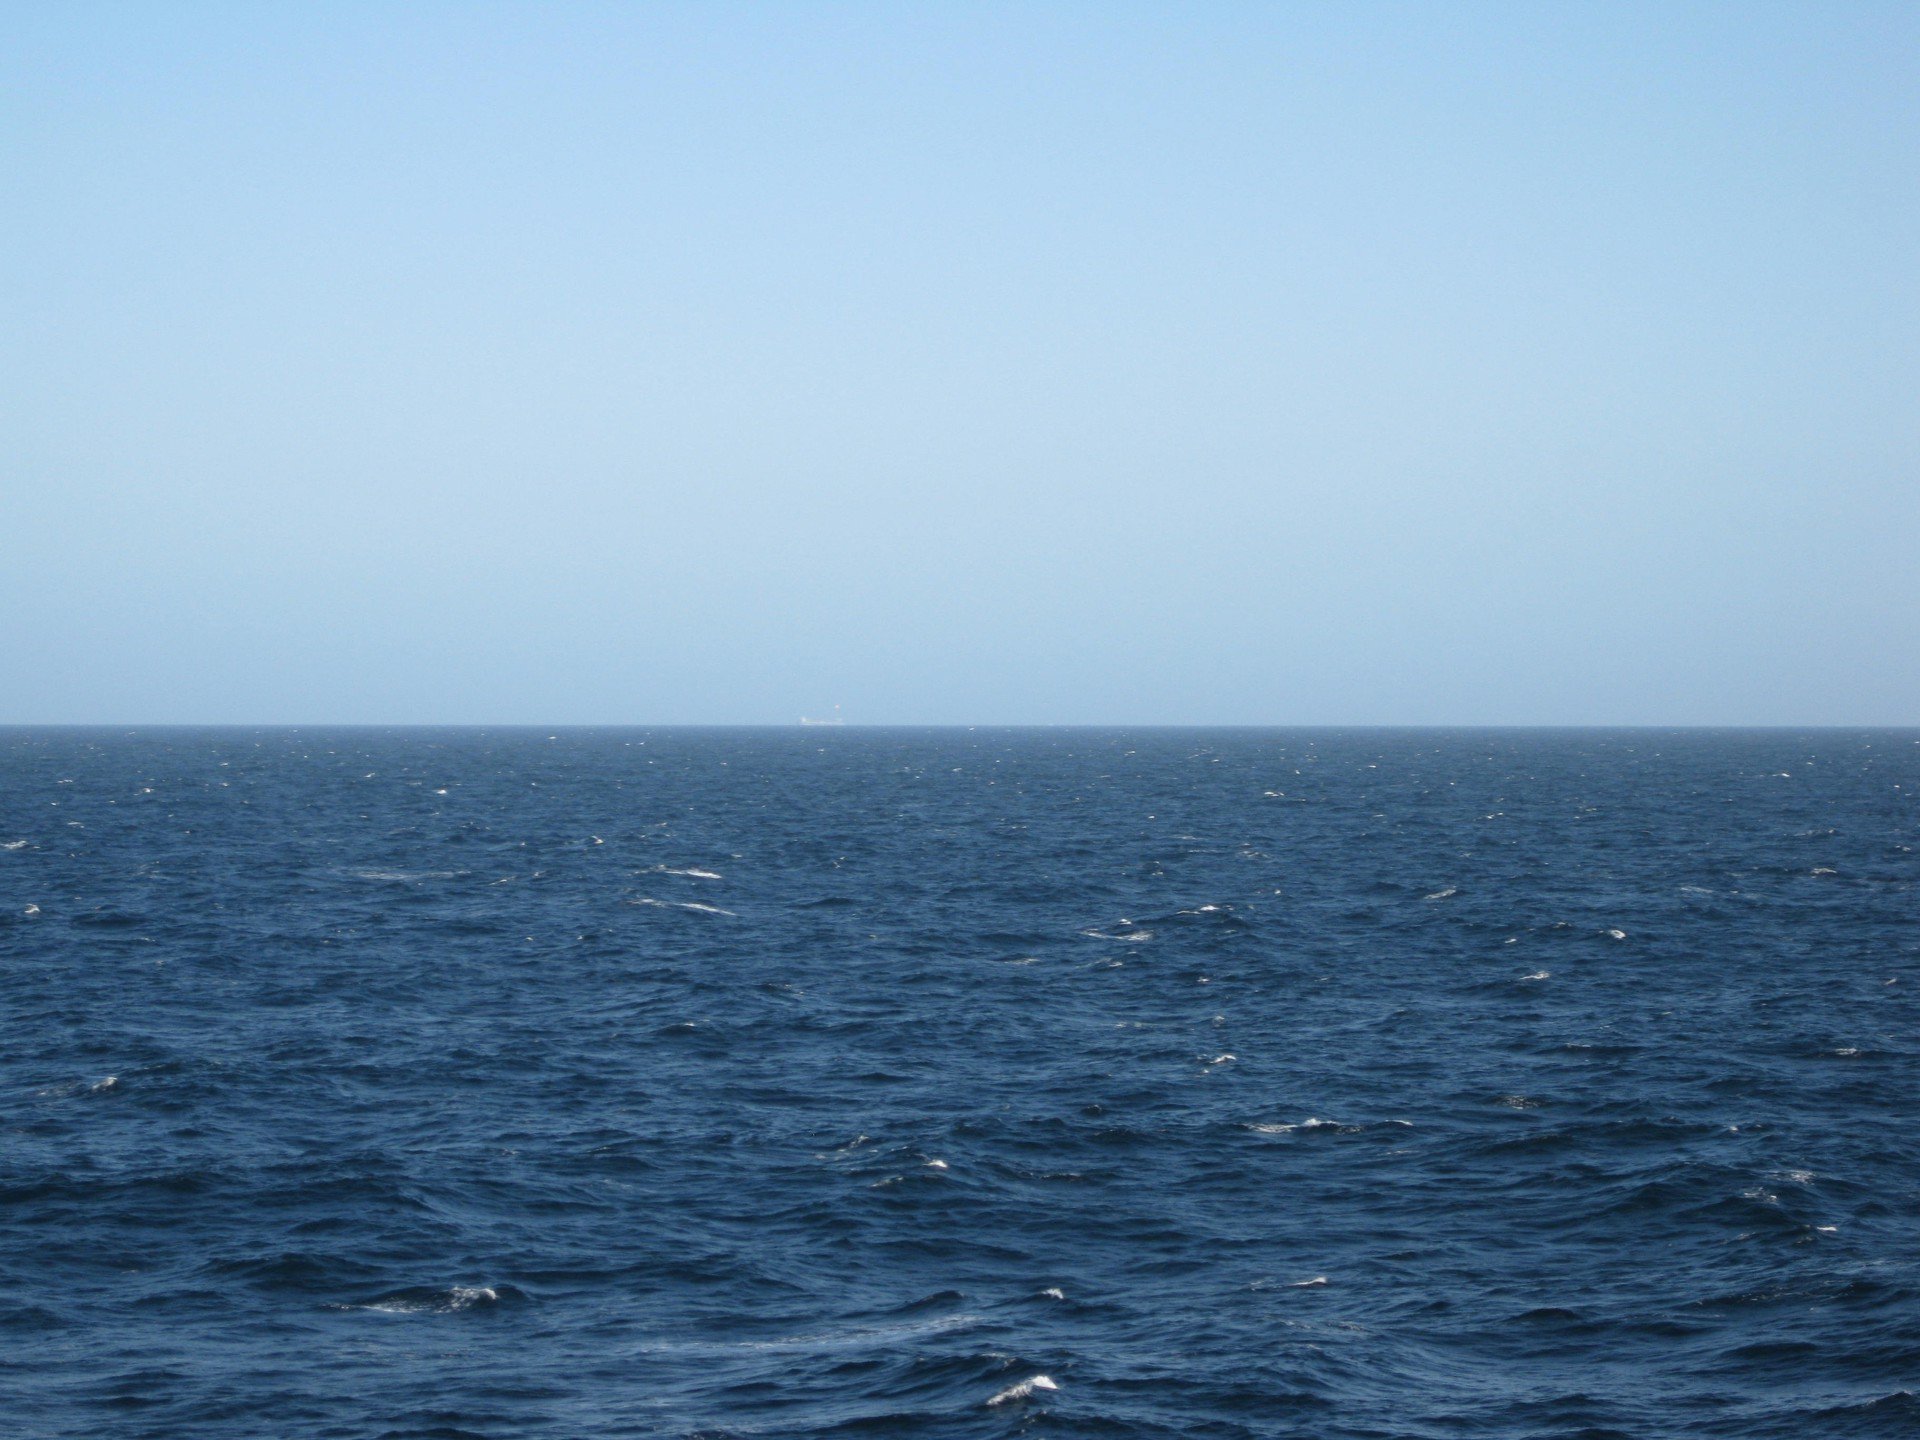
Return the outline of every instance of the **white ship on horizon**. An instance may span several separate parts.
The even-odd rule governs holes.
[[[799,723],[803,726],[843,726],[845,722],[840,713],[840,707],[837,703],[830,717],[819,718],[806,716],[800,717]]]

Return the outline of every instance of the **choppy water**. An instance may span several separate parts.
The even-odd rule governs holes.
[[[843,731],[0,731],[0,1434],[28,1436],[1779,1437],[1905,1435],[1920,1429],[1920,914],[1915,890],[1920,733]]]

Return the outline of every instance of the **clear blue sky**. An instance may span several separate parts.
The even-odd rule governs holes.
[[[703,4],[6,4],[0,16],[0,722],[782,722],[841,703],[849,720],[883,723],[1920,723],[1920,6],[1897,4]]]

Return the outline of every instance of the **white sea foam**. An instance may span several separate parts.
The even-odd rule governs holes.
[[[655,873],[710,880],[719,880],[723,878],[720,873],[699,867],[673,867],[664,865],[655,867]]]
[[[108,1092],[118,1088],[120,1082],[117,1076],[109,1075],[96,1082],[89,1087],[88,1092],[95,1094]]]
[[[466,1310],[478,1305],[496,1303],[500,1298],[498,1291],[491,1287],[473,1286],[454,1286],[435,1294],[398,1296],[361,1305],[339,1307],[391,1314],[453,1313]]]
[[[1616,928],[1610,928],[1605,932],[1609,937],[1615,940],[1623,940],[1627,938],[1626,931]]]
[[[9,851],[17,851],[26,848],[29,842],[24,839],[0,843],[0,850]]]
[[[1039,1391],[1056,1391],[1059,1387],[1050,1377],[1043,1375],[1036,1375],[994,1395],[986,1402],[988,1406],[996,1406],[1013,1401],[1027,1398]]]
[[[1050,1287],[1040,1292],[1042,1297],[1051,1299],[1065,1301],[1065,1296],[1063,1290],[1057,1287]]]
[[[844,1145],[833,1150],[819,1153],[815,1155],[815,1159],[824,1161],[848,1154],[870,1143],[871,1137],[863,1133],[857,1135]]]
[[[1144,928],[1127,930],[1104,930],[1096,927],[1083,930],[1082,934],[1090,938],[1127,943],[1142,943],[1153,939],[1153,931]],[[1124,926],[1131,925],[1130,921],[1122,920],[1119,924]]]
[[[1541,970],[1519,977],[1522,982],[1537,982],[1551,978],[1551,971]]]
[[[729,916],[733,916],[737,913],[720,907],[697,902],[672,901],[649,897],[639,897],[626,901],[632,905],[659,908],[677,909],[694,912]]]
[[[939,1159],[930,1159],[926,1161],[927,1168],[946,1170],[950,1168],[946,1161]]]
[[[1457,887],[1447,887],[1437,891],[1427,894],[1423,898],[1428,901],[1435,901],[1448,898],[1458,893]]]
[[[1290,1283],[1289,1288],[1310,1288],[1327,1286],[1330,1282],[1326,1276],[1317,1276],[1311,1278]]]
[[[27,916],[34,916],[41,913],[40,908],[37,904],[29,903],[24,908],[22,913]]]

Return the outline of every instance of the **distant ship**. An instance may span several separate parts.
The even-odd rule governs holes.
[[[836,703],[832,717],[820,718],[801,716],[799,723],[803,726],[840,726],[845,723],[840,714],[840,706]]]

